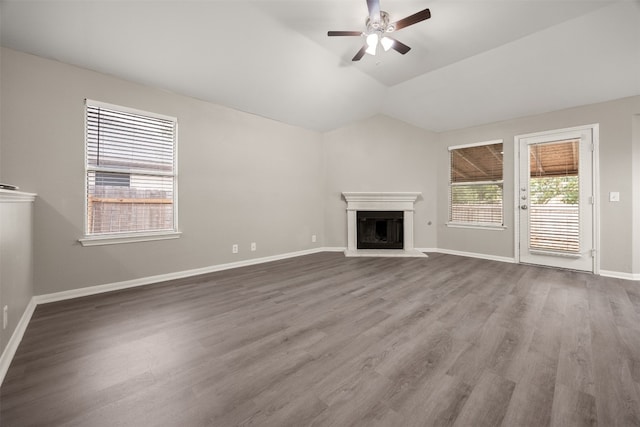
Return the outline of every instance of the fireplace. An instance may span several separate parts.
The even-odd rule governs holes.
[[[344,252],[346,256],[420,257],[427,257],[427,255],[414,248],[414,203],[421,193],[417,192],[342,192],[347,204],[347,248]]]
[[[357,211],[356,215],[357,221],[357,249],[403,249],[403,229],[404,213],[401,211]]]

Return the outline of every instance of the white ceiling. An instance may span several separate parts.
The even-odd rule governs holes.
[[[367,8],[365,0],[213,1],[125,1],[113,0],[91,1],[1,1],[1,41],[4,46],[155,86],[306,128],[325,131],[377,114],[385,114],[434,132],[454,129],[612,99],[640,94],[640,0],[505,0],[497,1],[475,0],[379,0],[393,22],[427,7],[431,9],[432,18],[396,32],[395,37],[413,48],[404,56],[394,51],[365,56],[358,64],[350,61],[365,41],[357,37],[326,37],[327,30],[364,30]]]

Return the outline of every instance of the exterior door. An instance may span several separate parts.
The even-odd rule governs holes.
[[[529,135],[520,137],[518,146],[519,176],[519,184],[517,188],[517,205],[519,224],[519,262],[593,272],[595,267],[594,224],[595,201],[594,194],[594,152],[593,127],[579,129]]]

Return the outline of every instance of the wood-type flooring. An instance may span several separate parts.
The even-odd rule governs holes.
[[[0,425],[7,426],[361,426],[640,426],[640,283],[566,271],[438,254],[425,258],[346,258],[340,253],[320,253],[181,280],[38,306],[0,390]]]

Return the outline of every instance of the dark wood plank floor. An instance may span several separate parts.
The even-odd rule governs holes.
[[[212,274],[202,277],[38,306],[0,391],[0,424],[4,426],[309,426],[546,426],[640,426],[640,284],[579,273],[436,254],[426,258],[346,258],[340,253],[323,253]]]

